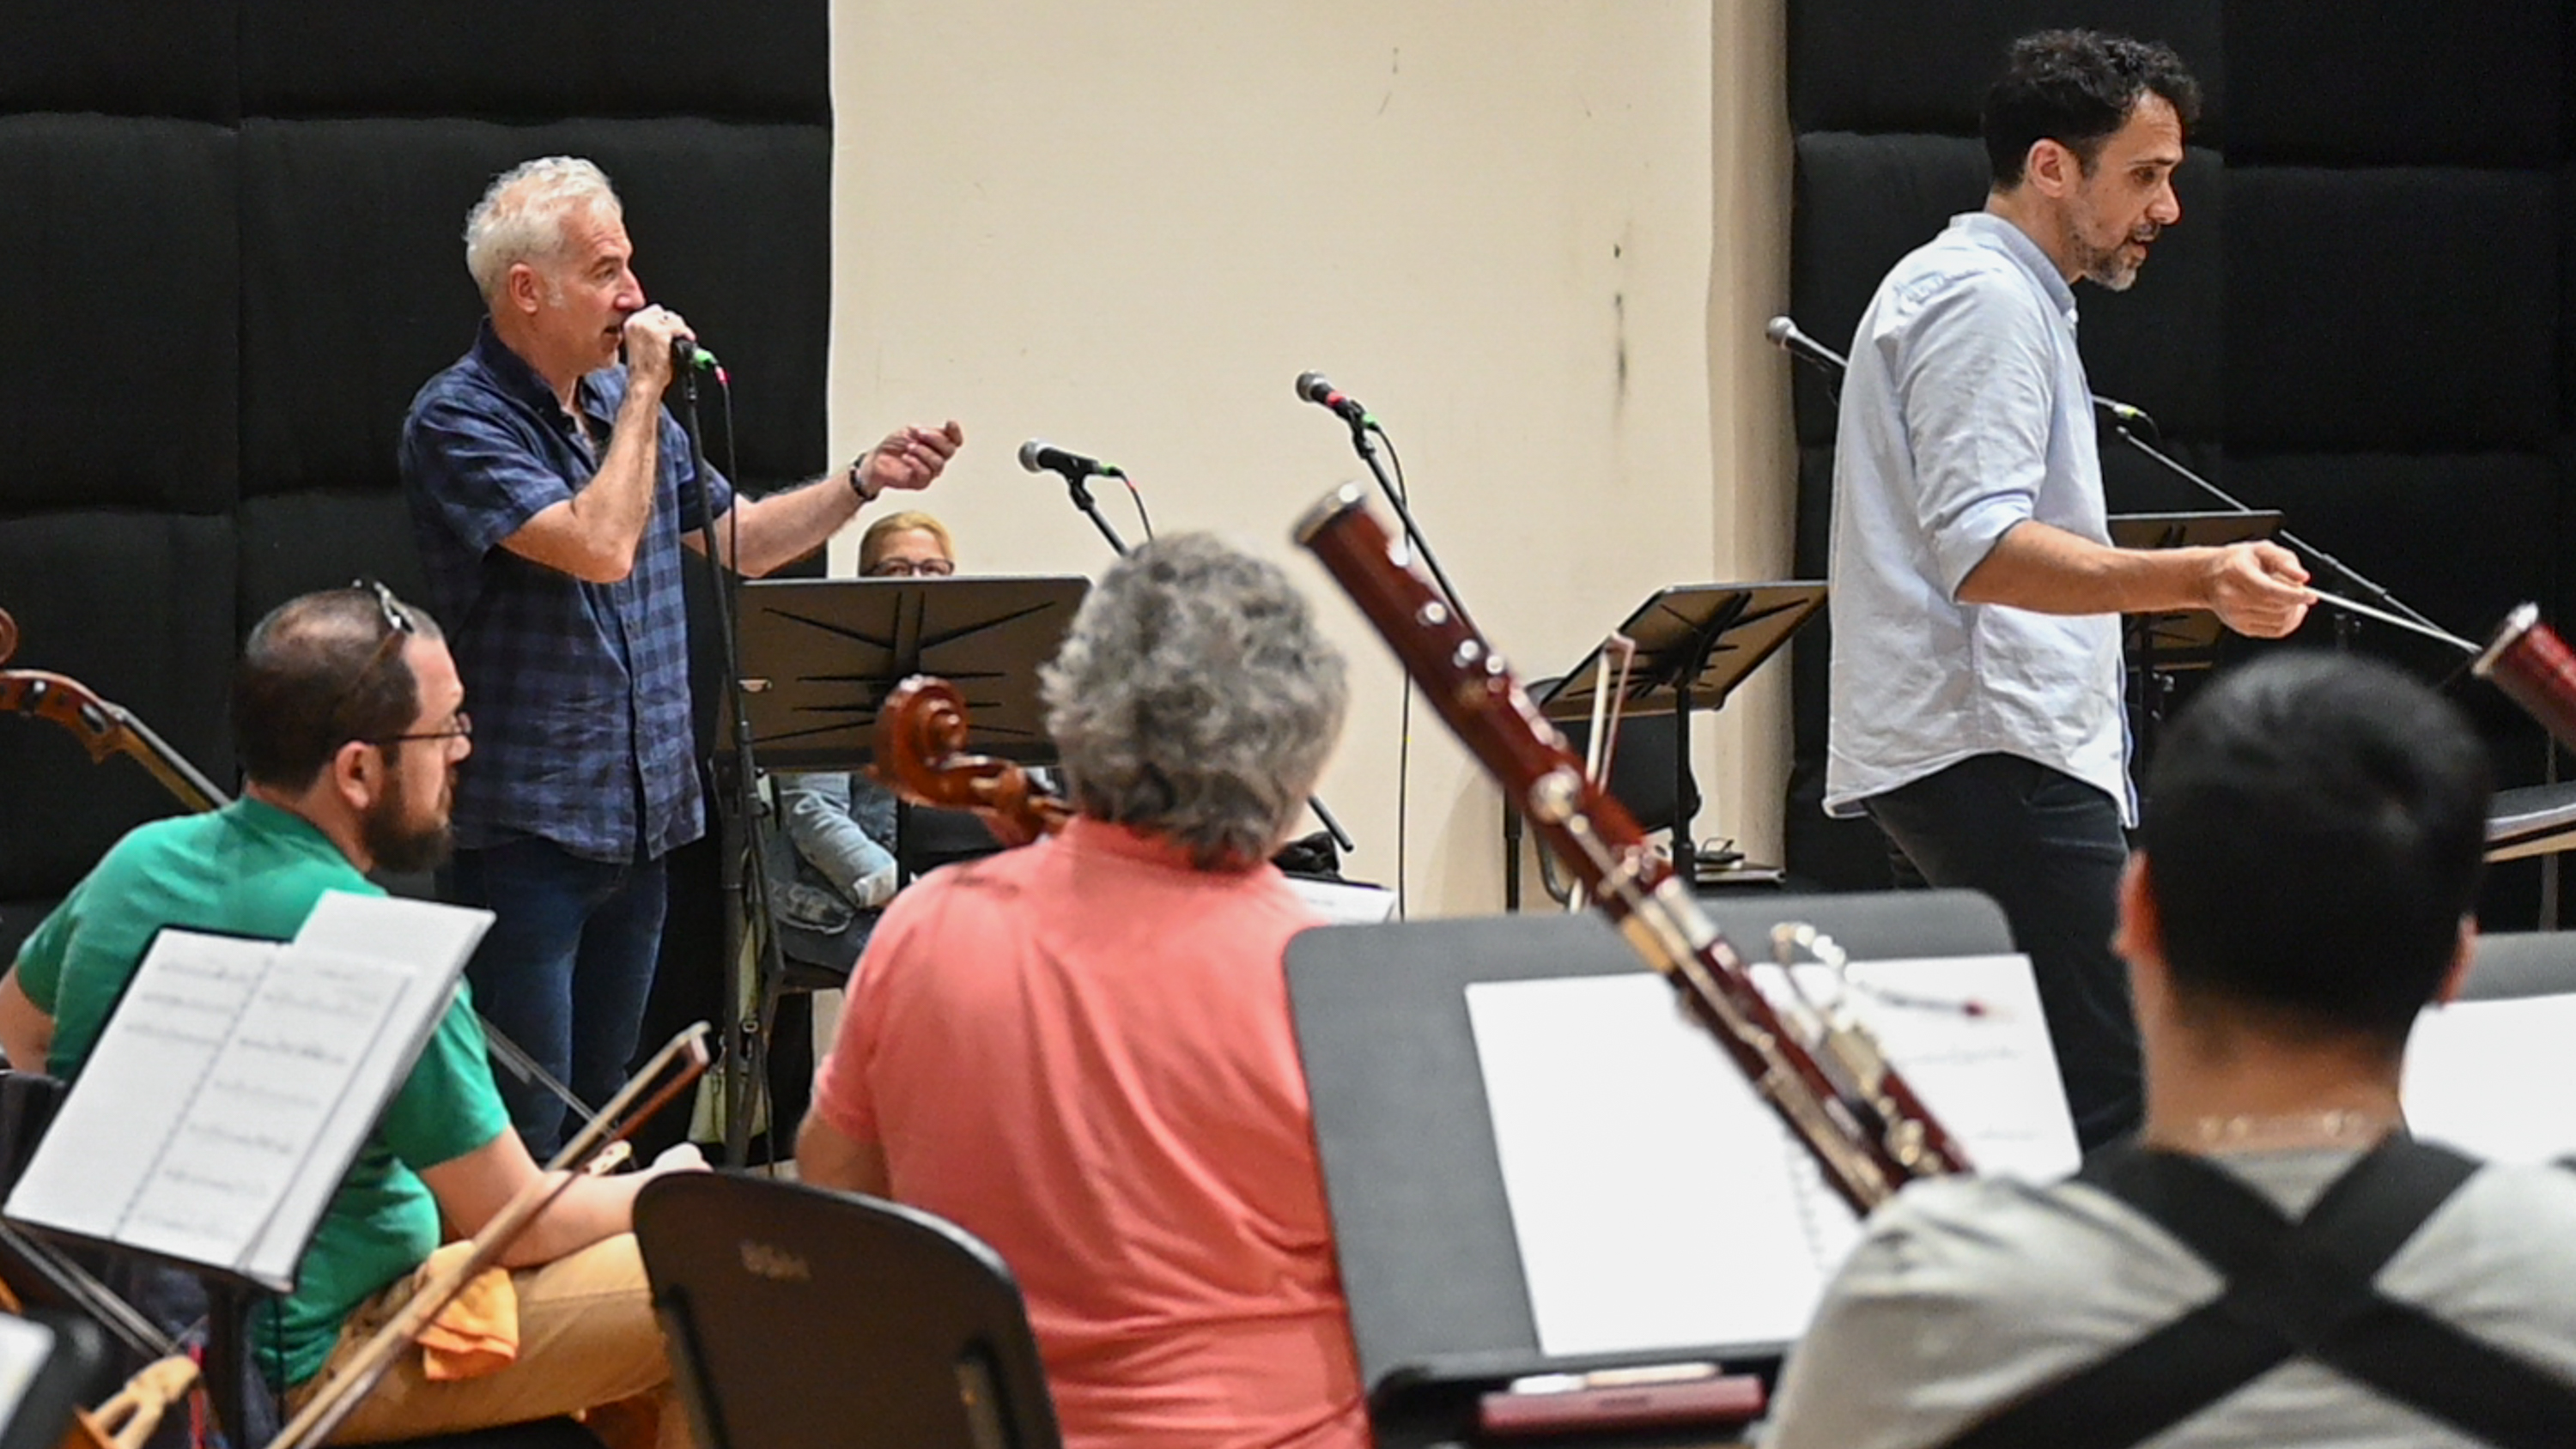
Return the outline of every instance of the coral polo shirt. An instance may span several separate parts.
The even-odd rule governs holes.
[[[1369,1438],[1286,996],[1282,957],[1289,937],[1317,922],[1271,865],[1240,873],[1199,872],[1164,841],[1081,817],[1054,839],[934,873],[894,899],[863,957],[836,1048],[817,1076],[814,1110],[850,1140],[884,1149],[893,1197],[959,1223],[1001,1253],[1024,1290],[1070,1447],[1365,1446]]]

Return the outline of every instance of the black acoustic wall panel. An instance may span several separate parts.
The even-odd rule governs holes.
[[[223,687],[232,657],[233,527],[230,516],[154,511],[63,510],[0,520],[0,600],[17,622],[23,638],[11,665],[67,675],[100,697],[125,706],[224,787],[229,785],[230,740],[223,716]],[[119,757],[94,767],[72,734],[40,718],[0,717],[0,931],[9,949],[34,922],[9,909],[12,901],[61,895],[125,829],[180,808],[134,761]]]
[[[2351,0],[2238,0],[2224,7],[2224,46],[2228,64],[2247,80],[2233,95],[2227,149],[2238,164],[2372,168],[2447,165],[2547,170],[2564,157],[2568,12],[2564,0],[2478,0],[2473,4],[2355,3]]]
[[[479,117],[509,123],[536,123],[566,118],[635,119],[695,116],[830,126],[828,9],[813,0],[549,0],[544,5],[515,0],[259,0],[240,6],[242,112],[275,116]]]
[[[565,151],[597,158],[621,187],[648,291],[689,314],[738,374],[741,472],[755,488],[815,473],[827,462],[823,398],[829,268],[829,8],[819,0],[575,0],[535,7],[495,0],[245,0],[172,6],[156,0],[32,0],[0,9],[0,288],[0,347],[22,362],[0,400],[0,596],[26,634],[16,666],[67,672],[138,712],[222,785],[233,781],[222,686],[240,636],[256,616],[291,594],[372,574],[417,597],[421,579],[395,474],[394,439],[413,391],[469,345],[480,307],[462,262],[462,219],[493,174],[526,157]],[[86,768],[68,736],[25,720],[0,720],[0,956],[123,828],[171,806],[137,771]]]
[[[2210,0],[1983,0],[1979,3],[1929,5],[1896,0],[1790,0],[1788,8],[1788,98],[1794,130],[1977,135],[1978,105],[2010,40],[2044,28],[2088,27],[2119,33],[2155,36],[2174,46],[2192,67],[2205,97],[2200,139],[2215,145],[2223,134],[2224,70],[2220,39],[2220,6]]]
[[[148,0],[12,0],[0,14],[0,115],[54,112],[179,118],[229,124],[240,115],[235,55],[240,18],[237,5],[225,3],[152,3]]]
[[[239,571],[235,617],[247,626],[281,603],[306,592],[345,585],[362,576],[382,582],[407,601],[427,598],[426,580],[413,542],[408,508],[397,490],[335,491],[313,490],[258,495],[245,499],[237,512]]]
[[[2576,160],[2558,171],[2560,262],[2560,320],[2558,341],[2559,425],[2562,439],[2576,434]],[[2571,22],[2571,44],[2576,44],[2576,22]],[[2570,142],[2570,153],[2576,153],[2576,142]]]
[[[2489,446],[2545,450],[2560,411],[2556,376],[2561,314],[2556,269],[2534,262],[2557,251],[2554,178],[2544,172],[2407,167],[2358,168],[2240,167],[2231,174],[2227,266],[2231,320],[2225,357],[2228,443],[2239,451],[2285,448],[2338,451],[2459,449]]]
[[[238,468],[234,434],[236,375],[236,147],[232,130],[199,121],[127,116],[27,114],[0,117],[0,255],[9,258],[6,303],[0,306],[0,349],[17,362],[0,394],[0,508],[127,506],[213,513],[231,506]]]
[[[2505,0],[2470,7],[2312,0],[2044,6],[2012,0],[1929,8],[1876,0],[1790,0],[1788,95],[1797,142],[1791,304],[1808,331],[1840,348],[1881,274],[1984,177],[1970,170],[1977,103],[2010,37],[2049,25],[2088,25],[2172,42],[2201,81],[2209,103],[2176,187],[2185,211],[2126,295],[2078,284],[2081,333],[2094,389],[2154,413],[2167,451],[2254,505],[2284,508],[2297,534],[2344,557],[2462,635],[2481,636],[2513,601],[2539,599],[2565,623],[2576,604],[2576,517],[2576,119],[2568,93],[2576,0]],[[1829,884],[1878,884],[1871,843],[1813,815],[1825,740],[1823,636],[1802,636],[1794,669],[1790,865]],[[1798,564],[1822,566],[1833,426],[1825,390],[1801,370],[1794,397],[1801,462]],[[2216,506],[2106,436],[2105,479],[2114,512]],[[2481,685],[2457,688],[2487,734],[2508,784],[2541,777],[2542,736]],[[2373,624],[2356,641],[2432,680],[2452,674],[2455,658]],[[2504,871],[2487,904],[2490,925],[2529,924],[2536,871]],[[2337,631],[2320,615],[2301,642],[2330,642]]]

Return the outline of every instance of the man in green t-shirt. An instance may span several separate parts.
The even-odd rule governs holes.
[[[232,719],[246,778],[242,799],[216,812],[155,822],[127,834],[28,939],[0,986],[0,1045],[10,1062],[74,1079],[154,934],[163,927],[290,939],[325,891],[382,894],[364,872],[426,870],[446,853],[455,768],[472,747],[462,684],[437,624],[376,585],[306,595],[281,606],[253,629],[234,680]],[[262,1368],[293,1409],[408,1296],[414,1273],[442,1239],[441,1218],[461,1234],[475,1233],[541,1172],[508,1119],[492,1079],[479,1023],[462,989],[331,1202],[299,1267],[296,1291],[256,1322]],[[503,1253],[517,1296],[517,1358],[481,1376],[432,1381],[412,1352],[336,1435],[341,1442],[411,1437],[547,1417],[632,1398],[658,1413],[661,1445],[688,1444],[630,1227],[633,1196],[652,1173],[703,1165],[684,1147],[641,1174],[576,1180]]]

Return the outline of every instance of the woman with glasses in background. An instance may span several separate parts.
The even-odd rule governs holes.
[[[861,537],[858,570],[861,577],[884,578],[916,576],[943,577],[955,573],[953,538],[940,520],[925,512],[913,510],[892,514],[873,523]]]

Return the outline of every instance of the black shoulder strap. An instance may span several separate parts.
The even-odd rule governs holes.
[[[2196,1157],[2124,1146],[2094,1155],[2078,1178],[2119,1198],[2199,1255],[2228,1281],[2221,1296],[2105,1359],[2042,1387],[1950,1440],[1951,1449],[2124,1449],[2147,1440],[2296,1355],[2303,1355],[2504,1449],[2576,1444],[2576,1388],[2419,1310],[2378,1294],[2375,1275],[2478,1166],[2457,1153],[2399,1137],[2361,1159],[2295,1224],[2235,1176]]]

